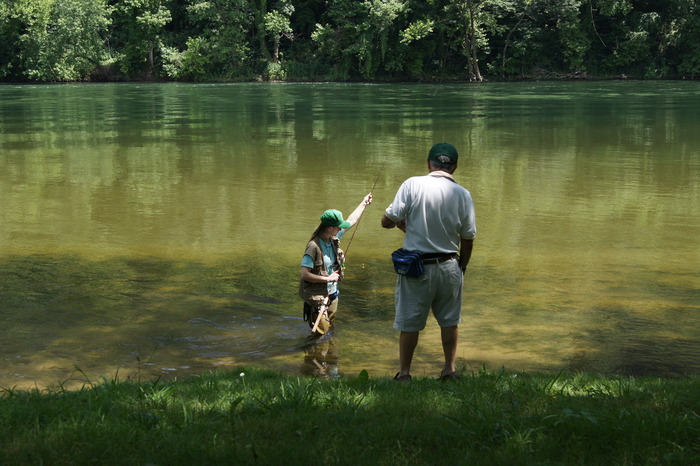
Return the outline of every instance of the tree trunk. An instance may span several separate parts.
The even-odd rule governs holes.
[[[470,77],[471,81],[483,82],[483,78],[480,72],[477,56],[477,38],[475,22],[475,12],[473,0],[468,0],[468,5],[470,18],[469,33],[470,48],[469,52],[470,58],[468,58]]]
[[[149,40],[148,47],[148,76],[152,78],[154,75],[154,49],[153,42]]]
[[[263,59],[270,60],[271,58],[266,42],[265,37],[266,33],[264,23],[264,18],[267,11],[267,0],[257,0],[253,2],[255,10],[255,31],[258,36],[257,38],[259,42],[260,52]]]
[[[502,63],[502,68],[501,72],[502,74],[502,78],[505,78],[505,70],[507,59],[506,60],[507,53],[507,49],[510,43],[511,37],[514,32],[518,27],[525,19],[525,15],[523,15],[518,21],[514,27],[510,30],[506,38],[505,43],[503,48]]]

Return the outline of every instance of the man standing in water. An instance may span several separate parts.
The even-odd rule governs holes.
[[[400,370],[393,379],[400,381],[411,380],[410,370],[414,352],[418,342],[419,332],[425,328],[428,314],[431,308],[441,330],[444,364],[440,376],[441,381],[460,377],[455,367],[458,339],[458,326],[461,321],[461,313],[463,278],[471,257],[476,230],[473,202],[470,193],[455,181],[453,174],[457,167],[458,153],[455,147],[446,143],[434,144],[429,152],[427,161],[428,175],[410,177],[400,187],[392,203],[386,210],[381,222],[382,227],[389,229],[397,226],[405,233],[403,248],[421,253],[424,270],[421,276],[415,278],[399,275],[397,279],[394,328],[400,331]]]

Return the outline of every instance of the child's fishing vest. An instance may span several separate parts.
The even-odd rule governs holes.
[[[299,291],[299,295],[302,299],[310,304],[318,306],[322,303],[328,294],[328,283],[324,282],[314,283],[300,280]],[[311,240],[307,245],[305,253],[311,256],[314,264],[312,271],[314,275],[328,276],[330,275],[327,270],[323,258],[323,253],[319,243],[320,239],[316,238],[315,240]],[[345,254],[339,247],[339,239],[333,236],[331,239],[336,258],[336,270],[340,277],[338,282],[342,281],[344,275],[343,268]]]

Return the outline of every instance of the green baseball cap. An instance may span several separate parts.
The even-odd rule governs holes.
[[[453,145],[446,143],[436,143],[431,149],[427,159],[444,163],[447,162],[444,158],[441,161],[441,156],[445,156],[453,163],[457,163],[458,157],[458,153],[456,149]]]
[[[322,225],[327,226],[339,227],[342,229],[346,229],[351,227],[352,225],[348,222],[344,220],[341,212],[337,210],[333,209],[329,209],[324,212],[320,217]]]

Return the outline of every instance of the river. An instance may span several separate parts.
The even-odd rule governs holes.
[[[672,376],[700,372],[700,97],[699,82],[468,83],[464,84],[132,84],[0,85],[0,388],[77,387],[103,379],[155,380],[254,365],[293,374],[353,377],[365,369],[372,377],[392,377],[398,366],[398,335],[392,328],[394,274],[389,254],[401,245],[401,232],[381,229],[379,220],[403,179],[426,172],[425,156],[433,142],[451,142],[461,152],[456,180],[471,191],[476,205],[478,234],[465,285],[458,365],[470,372],[484,368],[520,371],[589,371],[611,374]],[[331,339],[309,346],[297,288],[301,254],[324,209],[337,208],[347,216],[376,182],[374,200],[361,219],[349,249],[336,329]],[[431,317],[414,358],[413,376],[438,376],[442,357],[437,323]],[[342,240],[347,249],[352,231]]]

